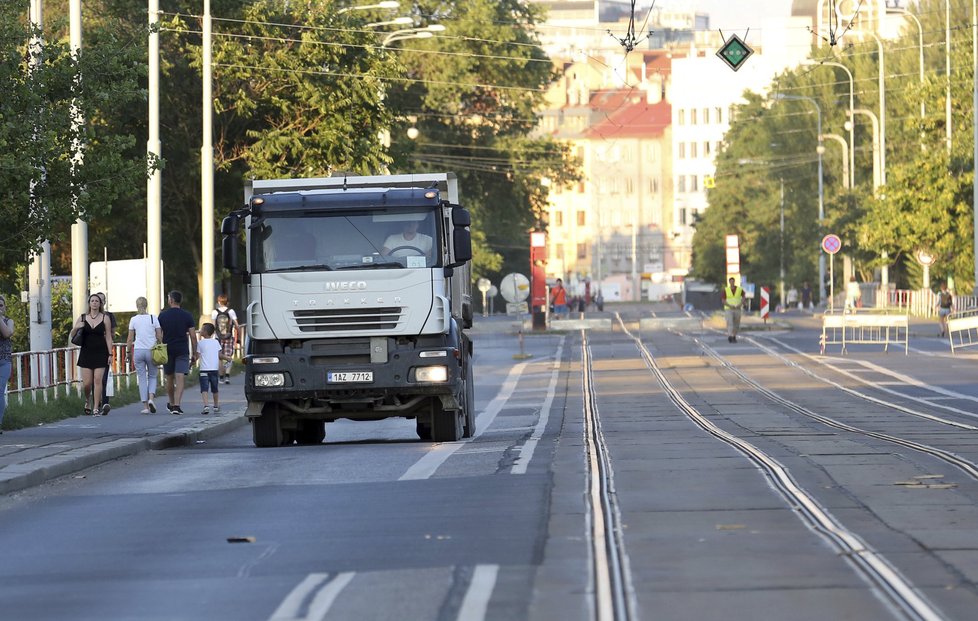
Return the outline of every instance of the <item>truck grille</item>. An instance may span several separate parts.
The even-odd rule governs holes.
[[[301,310],[293,312],[294,321],[299,330],[304,333],[330,333],[367,330],[395,330],[400,322],[403,312],[402,307],[383,307],[381,308],[332,309]]]

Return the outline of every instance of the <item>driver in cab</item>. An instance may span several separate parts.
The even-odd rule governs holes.
[[[415,256],[421,256],[430,257],[433,243],[432,237],[418,232],[419,220],[403,221],[401,232],[387,236],[381,251],[383,255],[400,257]]]

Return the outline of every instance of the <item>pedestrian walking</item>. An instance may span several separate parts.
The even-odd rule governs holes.
[[[845,308],[853,310],[861,306],[861,290],[858,282],[854,274],[846,285],[846,297]]]
[[[114,313],[108,310],[107,305],[107,298],[105,294],[98,291],[95,295],[99,296],[102,302],[103,311],[109,320],[110,328],[110,342],[114,343],[116,333],[117,323]],[[107,366],[103,374],[102,385],[103,403],[109,404],[111,397],[114,393],[113,389],[109,387],[109,382],[112,378],[112,368]]]
[[[943,337],[947,335],[947,322],[948,316],[953,312],[953,296],[947,287],[947,283],[942,283],[937,298],[937,305],[936,303],[940,330],[940,336]]]
[[[7,316],[6,301],[4,296],[0,294],[0,426],[2,423],[6,408],[6,395],[12,367],[12,339],[14,332],[14,321]],[[0,428],[0,434],[2,434],[2,428]]]
[[[801,293],[801,302],[803,310],[808,310],[812,308],[812,290],[810,285],[808,281],[805,281],[802,288]]]
[[[563,285],[562,279],[558,278],[554,286],[551,291],[551,302],[553,306],[555,318],[560,318],[567,314],[567,292]]]
[[[741,320],[744,295],[743,289],[737,284],[734,277],[729,277],[727,286],[723,288],[722,295],[722,301],[725,314],[726,326],[728,338],[728,342],[733,343],[737,342],[737,335],[739,331]]]
[[[130,319],[126,346],[129,357],[133,362],[141,400],[143,404],[142,414],[156,413],[156,408],[154,400],[157,387],[157,378],[158,370],[152,359],[152,346],[162,341],[162,330],[156,316],[152,315],[147,312],[148,301],[144,296],[136,299],[137,314]]]
[[[201,329],[201,337],[198,343],[199,363],[199,383],[203,408],[201,414],[206,415],[212,411],[216,413],[220,412],[219,397],[219,369],[225,356],[223,348],[219,341],[215,338],[216,328],[214,324],[204,323]],[[213,411],[208,401],[209,392],[213,402]]]
[[[102,300],[98,295],[92,294],[89,298],[89,311],[77,319],[69,333],[69,342],[73,339],[76,333],[82,331],[82,340],[76,364],[81,370],[83,389],[86,401],[84,415],[107,415],[111,407],[103,401],[102,381],[105,370],[110,365],[113,354],[110,328],[108,318],[104,312]]]
[[[217,307],[212,311],[211,316],[216,330],[217,340],[222,348],[222,358],[225,362],[220,367],[220,381],[226,384],[230,384],[230,370],[237,342],[238,322],[235,311],[228,306],[228,295],[220,294],[217,299]]]
[[[197,344],[195,324],[192,314],[181,308],[182,292],[174,290],[167,295],[168,308],[159,314],[158,320],[161,327],[163,341],[167,346],[168,361],[163,367],[166,379],[168,396],[167,409],[172,414],[179,415],[184,413],[181,407],[182,398],[185,387],[185,377],[197,356]]]

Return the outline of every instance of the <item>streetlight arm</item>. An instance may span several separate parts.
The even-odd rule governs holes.
[[[381,9],[397,9],[400,3],[396,0],[384,0],[376,4],[355,6],[346,7],[339,9],[336,13],[337,15],[344,14],[351,11],[358,10]]]

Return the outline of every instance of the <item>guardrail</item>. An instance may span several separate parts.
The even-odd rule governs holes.
[[[972,309],[964,311],[958,312],[950,314],[947,319],[947,331],[952,354],[958,349],[966,347],[978,345],[978,309]]]
[[[820,353],[824,355],[827,345],[841,345],[841,351],[844,355],[849,344],[882,344],[887,352],[890,344],[903,344],[906,356],[909,350],[909,316],[906,312],[890,313],[883,311],[868,311],[848,310],[843,312],[827,313],[823,314],[823,327],[820,339]]]
[[[66,347],[36,352],[17,352],[12,354],[11,376],[7,388],[8,395],[17,395],[19,403],[23,403],[25,398],[31,398],[36,402],[39,398],[45,402],[50,398],[49,389],[60,389],[67,395],[72,391],[81,396],[81,373],[76,365],[80,347]],[[134,380],[134,368],[131,361],[127,359],[125,343],[113,343],[114,356],[112,367],[112,377],[116,388],[129,387]],[[58,396],[56,390],[53,396]]]

